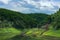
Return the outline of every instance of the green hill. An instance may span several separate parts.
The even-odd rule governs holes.
[[[24,29],[24,28],[36,28],[37,27],[37,24],[40,29],[40,28],[42,25],[45,25],[48,21],[49,20],[49,15],[46,14],[42,14],[42,13],[35,13],[35,14],[24,14],[19,12],[11,11],[12,10],[2,9],[2,8],[0,8],[0,24],[1,26],[0,27],[14,27],[19,29]],[[39,25],[38,24],[39,24]]]

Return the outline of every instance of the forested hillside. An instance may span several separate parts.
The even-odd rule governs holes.
[[[57,12],[51,15],[52,21],[52,25],[54,29],[60,29],[60,8]]]
[[[23,14],[19,12],[15,12],[10,10],[0,8],[0,27],[13,27],[21,29],[20,28],[22,29],[27,28],[34,28],[39,27],[39,28],[44,25],[48,23],[50,16],[50,15],[39,13],[37,13],[33,14],[35,13],[31,14]]]

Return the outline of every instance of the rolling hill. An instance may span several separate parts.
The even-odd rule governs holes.
[[[34,13],[33,14],[24,14],[19,12],[12,11],[7,9],[0,8],[0,24],[1,26],[0,27],[14,27],[14,28],[18,28],[18,29],[24,29],[24,28],[36,28],[37,26],[38,25],[39,28],[43,25],[45,25],[48,22],[49,19],[49,15],[46,14],[43,14],[43,13],[35,13],[35,14]],[[39,25],[38,24],[39,24]]]

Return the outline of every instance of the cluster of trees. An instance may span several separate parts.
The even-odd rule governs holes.
[[[40,29],[41,26],[46,24],[49,20],[49,15],[41,13],[29,14],[25,14],[18,12],[13,11],[5,9],[1,9],[0,7],[0,24],[1,26],[0,27],[11,27],[20,28],[18,29],[22,28],[20,29],[29,28],[34,28],[39,27]],[[2,26],[2,25],[3,25],[4,26]]]

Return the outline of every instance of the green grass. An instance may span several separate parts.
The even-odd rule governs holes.
[[[33,28],[31,29],[27,29],[23,30],[26,31],[26,35],[31,36],[33,35],[40,36],[40,35],[43,30],[37,28]]]
[[[23,30],[26,31],[26,35],[32,36],[33,35],[37,35],[35,36],[40,37],[40,35],[44,30],[43,29],[33,28],[31,29],[27,29]],[[51,29],[47,31],[42,35],[52,36],[59,37],[60,37],[60,30],[55,30]]]
[[[38,30],[37,28],[32,28],[32,29],[25,29],[23,32],[27,32],[25,33],[27,36],[24,36],[22,37],[20,35],[18,35],[9,40],[60,40],[60,37],[59,36],[60,36],[60,34],[58,33],[59,32],[59,30],[56,31],[57,32],[57,34],[53,36],[53,34],[55,33],[53,30],[49,30],[46,32],[42,36],[40,35],[42,31],[43,32],[44,30],[41,29]],[[48,35],[48,33],[52,31],[53,33],[50,33],[50,35]],[[47,34],[47,35],[46,35]],[[58,34],[58,35],[57,34]],[[56,35],[57,35],[57,36]]]
[[[40,35],[44,30],[43,29],[33,28],[31,29],[25,29],[24,32],[27,32],[25,34],[30,36],[35,35],[39,37]],[[60,37],[60,30],[55,30],[51,29],[47,31],[42,35],[44,35],[51,36]]]
[[[55,36],[56,37],[60,37],[60,30],[50,30],[46,32],[45,31],[44,35]]]
[[[40,35],[42,31],[43,32],[44,30],[40,29],[39,30],[37,28],[32,28],[32,29],[25,29],[22,31],[21,30],[18,30],[14,28],[0,28],[0,40],[7,40],[10,39],[10,40],[48,40],[48,39],[50,40],[50,39],[53,39],[53,37],[60,37],[60,30],[49,30],[43,34],[43,36]],[[22,32],[27,32],[25,33],[27,36],[24,37],[22,37],[20,35]],[[29,36],[27,37],[27,36]],[[52,37],[52,36],[54,36]],[[49,38],[51,38],[49,39]],[[46,35],[46,36],[45,36]],[[46,36],[47,36],[47,37]],[[58,39],[58,38],[57,39]]]
[[[21,31],[18,30],[14,28],[0,28],[0,40],[6,40],[15,36],[19,34],[20,34]]]

